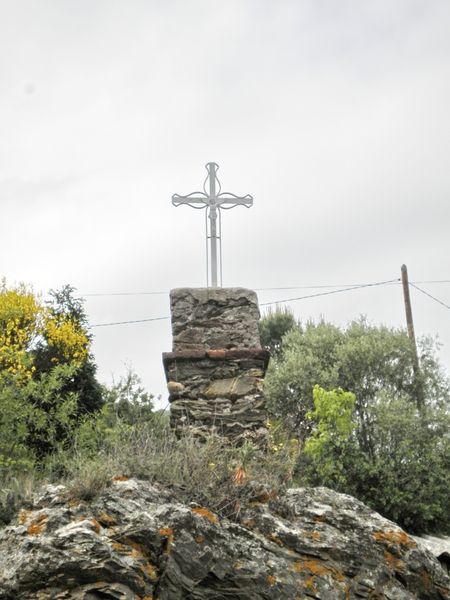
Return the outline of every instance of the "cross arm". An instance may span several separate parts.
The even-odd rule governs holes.
[[[182,196],[178,194],[174,194],[172,197],[172,204],[176,207],[183,204],[191,205],[195,208],[202,208],[206,206],[207,202],[207,196],[201,192],[194,192],[186,196]],[[193,206],[199,204],[203,206]]]
[[[253,205],[253,197],[248,194],[245,196],[239,197],[231,193],[222,193],[217,196],[218,205],[225,210],[230,209],[238,205],[242,205],[248,208]],[[228,205],[230,206],[223,206]]]

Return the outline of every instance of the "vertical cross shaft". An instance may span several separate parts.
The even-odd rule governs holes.
[[[210,228],[211,266],[211,287],[217,287],[217,219],[216,196],[216,163],[208,163],[209,169],[209,198],[210,202],[209,209]]]
[[[230,209],[238,205],[242,205],[248,208],[253,205],[253,198],[249,195],[239,197],[231,193],[221,192],[221,187],[217,176],[218,164],[211,162],[206,165],[208,174],[203,186],[203,192],[194,192],[186,196],[181,196],[175,193],[172,197],[172,204],[178,208],[182,203],[198,209],[206,208],[207,214],[210,224],[208,236],[208,226],[206,234],[210,242],[211,286],[218,287],[218,241],[221,241],[220,212],[221,207],[225,210]],[[209,189],[207,193],[206,186],[209,181]],[[216,189],[216,182],[218,185],[218,192]],[[207,275],[207,282],[209,278]]]

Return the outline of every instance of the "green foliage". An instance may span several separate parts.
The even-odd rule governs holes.
[[[14,470],[18,473],[31,469],[35,462],[69,442],[81,419],[88,413],[98,409],[102,404],[102,388],[95,378],[95,366],[89,353],[91,340],[87,330],[86,316],[81,301],[73,298],[73,288],[66,286],[59,292],[52,292],[52,301],[45,305],[26,285],[9,289],[3,281],[0,287],[0,468]]]
[[[292,312],[289,308],[285,308],[281,309],[277,307],[275,310],[269,309],[266,315],[259,321],[259,330],[262,347],[270,351],[272,356],[278,355],[281,352],[283,336],[298,324]]]
[[[316,469],[322,480],[332,477],[341,483],[346,481],[345,469],[341,459],[341,452],[355,428],[352,418],[355,405],[355,396],[350,392],[344,392],[342,389],[327,391],[317,385],[313,389],[314,410],[307,414],[307,418],[313,420],[316,424],[309,438],[304,443],[304,453],[313,460]]]
[[[371,325],[363,318],[350,323],[346,330],[325,322],[299,324],[284,335],[281,353],[271,361],[266,379],[266,390],[270,409],[275,416],[285,418],[302,440],[310,432],[310,424],[305,414],[312,409],[312,387],[317,384],[326,389],[342,389],[353,392],[356,398],[356,417],[359,422],[357,433],[360,442],[367,452],[371,453],[370,427],[367,421],[366,409],[382,394],[386,393],[391,396],[402,395],[417,403],[417,389],[413,369],[413,357],[411,344],[404,330]],[[429,339],[419,340],[421,355],[421,371],[426,402],[438,404],[447,403],[450,394],[448,381],[443,374],[436,356],[435,344]]]
[[[122,436],[137,426],[141,427],[153,423],[156,419],[160,420],[161,416],[157,417],[153,411],[153,396],[145,390],[140,379],[129,367],[126,374],[110,388],[105,387],[103,391],[104,403],[101,409],[92,415],[87,415],[81,424],[74,437],[74,444],[81,455],[85,456],[94,457],[100,452],[109,452]]]
[[[87,316],[84,307],[83,300],[75,297],[75,289],[69,285],[65,285],[59,290],[51,290],[49,295],[51,300],[46,303],[47,322],[55,325],[47,326],[47,330],[35,349],[35,362],[37,373],[48,373],[57,364],[77,364],[77,369],[67,381],[65,390],[66,394],[78,394],[78,412],[79,416],[99,410],[103,403],[103,389],[96,377],[96,366],[90,353],[90,346],[92,337],[88,330]],[[73,352],[67,351],[74,345]]]
[[[33,416],[33,408],[26,397],[21,386],[7,385],[2,384],[0,390],[0,475],[13,471],[18,473],[26,471],[32,468],[35,459],[34,454],[27,444],[29,431],[28,424]]]
[[[154,407],[153,400],[153,396],[145,390],[139,377],[129,366],[125,375],[116,383],[110,388],[105,388],[104,398],[106,403],[113,408],[117,418],[130,425],[152,420],[154,415],[153,411]]]
[[[48,373],[43,373],[37,380],[30,380],[22,391],[25,400],[30,409],[30,413],[27,422],[27,436],[26,440],[27,446],[34,454],[37,459],[41,459],[46,455],[60,447],[71,443],[71,439],[79,423],[78,414],[79,395],[75,392],[69,391],[70,383],[77,370],[77,366],[63,365],[57,365]]]
[[[266,391],[272,413],[296,434],[301,443],[297,472],[302,484],[325,485],[357,497],[386,516],[413,531],[430,531],[448,528],[449,500],[450,433],[449,420],[450,384],[437,359],[435,342],[427,337],[419,341],[420,357],[420,387],[414,375],[412,347],[404,330],[370,325],[362,318],[342,329],[326,322],[298,324],[284,335],[280,351],[271,362],[266,380]],[[352,396],[338,390],[347,390]]]
[[[302,484],[324,485],[355,496],[376,510],[411,531],[418,533],[429,531],[449,531],[450,497],[448,493],[450,486],[450,414],[443,408],[425,407],[420,410],[406,397],[391,398],[383,394],[368,410],[372,448],[370,456],[358,442],[358,437],[352,433],[359,425],[354,413],[352,422],[350,412],[350,401],[346,404],[345,417],[339,426],[337,420],[329,419],[328,411],[314,411],[310,416],[315,420],[316,428],[306,441],[299,467]],[[324,392],[330,399],[335,392]],[[322,436],[323,429],[327,435]]]

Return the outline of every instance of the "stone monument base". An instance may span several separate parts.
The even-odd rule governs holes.
[[[265,402],[263,391],[263,381],[270,354],[261,348],[258,329],[259,310],[256,295],[253,291],[240,288],[183,288],[170,291],[173,339],[173,351],[162,355],[168,386],[171,409],[170,423],[179,436],[188,431],[197,437],[204,438],[212,433],[228,439],[234,443],[241,443],[249,438],[260,445],[267,438]]]
[[[198,437],[204,437],[209,434],[214,433],[239,442],[249,439],[259,442],[267,435],[266,423],[265,400],[263,392],[263,380],[269,358],[268,352],[259,348],[252,349],[193,351],[182,351],[162,354],[170,393],[171,412],[170,421],[177,434],[181,435],[187,428]]]

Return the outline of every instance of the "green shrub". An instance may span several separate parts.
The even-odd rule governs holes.
[[[320,406],[308,416],[315,421],[315,429],[306,441],[299,465],[299,481],[305,485],[324,485],[355,496],[388,518],[415,533],[449,531],[450,497],[450,422],[448,412],[443,408],[425,406],[420,410],[405,397],[392,398],[383,394],[366,412],[371,452],[367,452],[355,433],[359,424],[354,413],[349,415],[350,401],[342,392],[321,392],[322,400],[327,399],[329,404]],[[342,411],[340,415],[341,423],[332,417],[340,403]],[[318,396],[315,388],[315,401]]]

